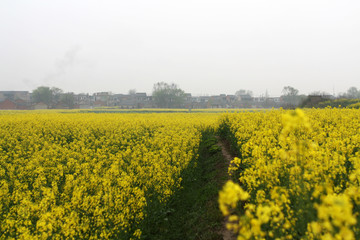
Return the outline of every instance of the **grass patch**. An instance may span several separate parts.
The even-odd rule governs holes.
[[[186,170],[183,175],[182,189],[175,193],[168,203],[167,210],[154,217],[158,219],[150,219],[144,228],[143,233],[143,239],[187,239],[192,240],[205,239],[209,240],[222,238],[221,234],[222,222],[223,218],[218,207],[218,193],[226,179],[227,167],[220,150],[222,149],[217,146],[217,140],[212,132],[205,132],[199,148],[199,157],[192,167]]]

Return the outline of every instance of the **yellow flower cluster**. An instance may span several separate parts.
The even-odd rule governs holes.
[[[219,197],[220,208],[224,215],[231,214],[232,218],[227,226],[238,235],[239,239],[360,239],[360,111],[352,109],[328,109],[321,110],[311,109],[304,111],[299,110],[289,111],[281,110],[262,112],[227,113],[222,116],[219,129],[226,134],[239,153],[239,157],[234,159],[229,169],[229,173],[237,183],[232,183],[230,192],[228,183],[224,188]],[[249,199],[234,198],[234,194],[241,185],[242,195],[249,194]],[[229,205],[227,198],[234,200]]]
[[[84,114],[71,112],[64,114],[54,112],[32,113],[1,112],[0,117],[0,228],[1,239],[137,239],[141,237],[141,223],[147,216],[146,208],[153,199],[164,204],[181,185],[181,173],[197,155],[202,130],[216,122],[205,114],[197,115],[182,113],[162,114]]]

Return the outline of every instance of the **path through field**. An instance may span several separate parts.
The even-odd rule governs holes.
[[[230,147],[229,143],[225,140],[220,138],[221,137],[217,137],[218,143],[216,144],[221,147],[221,151],[225,165],[228,166],[230,165],[235,156],[232,153],[231,155]],[[221,234],[223,238],[223,240],[232,240],[236,239],[236,238],[232,232],[226,229],[226,225],[227,219],[226,217],[223,221],[223,226],[221,230]],[[222,174],[228,178],[229,174],[228,176],[227,170],[226,172],[222,172]]]
[[[233,240],[237,238],[231,232],[226,229],[226,222],[219,209],[218,202],[219,192],[222,187],[229,178],[228,173],[228,168],[231,161],[234,157],[231,153],[228,142],[216,136],[214,132],[204,133],[199,149],[199,156],[194,165],[189,167],[183,174],[182,189],[174,194],[170,200],[166,211],[159,213],[148,213],[151,217],[148,222],[143,228],[143,239],[174,240],[180,239],[195,240]]]
[[[214,132],[205,133],[199,147],[199,156],[196,162],[196,167],[189,167],[183,174],[182,190],[174,194],[173,198],[169,202],[168,211],[161,214],[157,214],[157,219],[149,221],[150,225],[144,227],[143,239],[148,239],[169,240],[173,239],[202,240],[230,240],[235,239],[230,232],[226,230],[225,221],[219,209],[218,202],[218,197],[219,191],[228,179],[227,169],[232,157],[226,142],[215,136]],[[150,215],[154,218],[154,213]]]

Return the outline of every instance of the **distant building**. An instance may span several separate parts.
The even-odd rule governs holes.
[[[184,107],[187,108],[193,108],[192,102],[192,98],[191,93],[185,93],[185,98]]]
[[[30,106],[30,102],[22,100],[23,99],[17,99],[15,100],[7,98],[4,100],[0,101],[0,109],[5,110],[27,110],[31,108]]]
[[[82,94],[75,94],[74,97],[74,108],[84,109],[88,109],[92,108],[92,98],[89,94],[85,94],[81,93]]]
[[[215,95],[211,96],[208,102],[209,107],[212,108],[225,108],[226,106],[226,96],[225,94],[221,94],[219,95]]]
[[[194,96],[196,97],[192,97],[192,104],[193,108],[205,108],[209,107],[208,105],[210,97],[208,96]]]
[[[249,102],[253,101],[253,97],[249,94],[245,93],[243,94],[237,95],[237,100],[241,102]]]
[[[36,110],[47,109],[50,107],[46,104],[41,102],[39,103],[37,103],[33,105],[33,109]]]
[[[148,100],[147,94],[145,93],[136,93],[135,96],[135,108],[144,108],[146,104],[146,103]]]
[[[17,106],[17,110],[29,110],[31,109],[31,105],[30,101],[26,101],[21,99],[17,99],[16,101],[15,99],[15,102]]]
[[[96,100],[93,104],[94,107],[97,108],[109,106],[107,104],[107,102],[100,100]]]
[[[98,92],[93,94],[93,100],[95,105],[95,102],[99,103],[101,102],[105,104],[104,106],[108,106],[109,105],[112,94],[109,92]]]
[[[124,94],[116,94],[112,96],[112,106],[115,106],[120,108],[125,109],[135,108],[136,104],[136,98],[134,94],[128,94],[130,95]]]
[[[7,99],[5,100],[0,102],[0,109],[5,110],[16,110],[17,108],[17,106],[15,102],[9,99]]]
[[[26,102],[30,102],[30,93],[27,91],[0,91],[0,101],[3,101],[7,99],[15,101],[16,100],[22,100]]]
[[[148,96],[145,92],[134,93],[130,94],[113,94],[110,92],[98,92],[91,95],[82,93],[80,94],[72,94],[72,98],[67,102],[58,100],[50,106],[43,103],[36,104],[34,105],[31,101],[31,94],[26,91],[0,91],[0,109],[46,109],[50,108],[65,109],[71,108],[84,109],[90,109],[96,107],[107,107],[127,109],[142,108],[155,108],[156,106],[153,100],[152,96]],[[181,106],[187,108],[254,108],[268,108],[281,106],[282,101],[281,98],[271,98],[267,96],[253,97],[248,93],[244,92],[245,93],[238,93],[235,95],[228,95],[224,94],[209,96],[192,96],[191,93],[185,93],[185,100]],[[310,96],[311,100],[316,102],[318,98],[331,98],[328,96],[321,95],[323,96]]]

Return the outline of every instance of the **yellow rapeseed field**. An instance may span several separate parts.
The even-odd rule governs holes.
[[[182,172],[196,161],[202,135],[206,129],[214,129],[223,137],[227,138],[238,157],[234,158],[229,168],[230,181],[225,184],[219,194],[219,208],[228,219],[227,228],[235,233],[238,239],[360,239],[360,111],[348,109],[281,110],[222,113],[105,113],[83,113],[76,111],[0,111],[0,239],[142,239],[142,225],[149,216],[149,207],[165,206],[174,193],[181,188]]]
[[[119,239],[140,238],[142,232],[140,226],[146,215],[146,207],[152,199],[164,204],[181,183],[180,174],[196,156],[202,132],[206,127],[211,127],[215,122],[215,118],[206,114],[198,115],[183,114],[85,114],[70,112],[63,114],[52,111],[26,112],[9,111],[0,113],[0,224],[1,239]]]
[[[219,197],[220,208],[223,214],[229,217],[227,228],[231,230],[241,239],[360,239],[360,233],[360,154],[360,110],[332,109],[314,110],[275,111],[252,113],[231,113],[223,115],[220,124],[220,131],[228,137],[239,153],[239,157],[235,158],[229,168],[229,173],[235,181],[228,181],[224,186]]]

